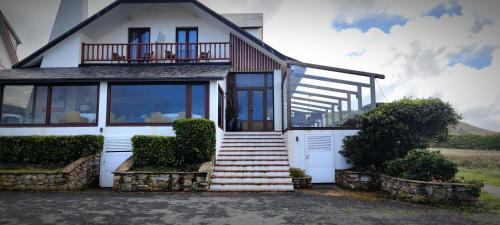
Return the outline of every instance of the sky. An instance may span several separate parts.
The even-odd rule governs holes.
[[[218,13],[264,13],[264,41],[286,55],[305,62],[385,74],[387,78],[377,81],[377,101],[382,102],[391,101],[407,97],[422,98],[437,97],[451,103],[462,115],[465,122],[491,130],[500,131],[500,0],[393,0],[334,0],[200,0]],[[19,59],[23,58],[47,43],[60,0],[0,0],[0,7],[24,43],[19,46]],[[113,0],[89,0],[89,16],[109,3]]]

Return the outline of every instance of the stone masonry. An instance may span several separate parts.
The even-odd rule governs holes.
[[[129,171],[133,164],[132,158],[128,158],[114,173],[113,190],[122,192],[141,191],[145,192],[152,191],[182,192],[203,191],[207,191],[208,187],[208,177],[209,172],[205,171],[201,172],[139,172]]]
[[[474,192],[471,187],[465,184],[459,183],[430,182],[422,181],[410,180],[373,173],[365,172],[360,172],[345,170],[336,170],[336,182],[339,186],[353,190],[380,190],[384,192],[387,197],[412,202],[441,203],[466,203],[464,204],[475,203],[478,201],[478,197],[473,194]]]
[[[23,190],[36,191],[55,191],[80,190],[88,187],[97,184],[99,176],[100,158],[100,154],[81,158],[73,162],[67,166],[60,172],[14,172],[4,173],[0,172],[0,190],[18,190],[25,191]]]

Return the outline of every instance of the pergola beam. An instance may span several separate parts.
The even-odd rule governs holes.
[[[293,76],[310,79],[323,81],[335,83],[339,83],[343,84],[356,86],[360,85],[366,87],[370,87],[370,84],[359,82],[342,80],[333,78],[329,78],[320,76],[318,76],[303,74],[293,73]]]
[[[292,84],[298,86],[299,86],[316,89],[322,90],[335,92],[349,94],[356,94],[356,92],[354,91],[345,90],[341,89],[334,88],[321,86],[317,85],[306,84],[302,83],[299,82],[299,83]]]
[[[325,101],[314,99],[299,97],[292,97],[292,99],[294,99],[313,102],[324,104],[335,105],[339,104],[336,102],[331,102]]]
[[[330,109],[330,107],[325,106],[311,105],[306,103],[298,102],[293,102],[292,100],[292,104],[294,104],[308,107],[319,108],[326,109]]]
[[[291,97],[293,97],[293,93],[301,94],[306,95],[315,96],[329,99],[342,100],[347,101],[347,98],[333,96],[321,94],[315,93],[301,91],[295,90],[290,94],[292,94]]]

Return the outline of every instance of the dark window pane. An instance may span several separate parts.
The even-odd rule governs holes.
[[[192,109],[191,107],[192,118],[205,118],[205,85],[193,85],[192,88],[192,99],[191,103]]]
[[[265,83],[264,76],[264,74],[237,74],[236,77],[236,86],[239,87],[264,87]]]
[[[1,121],[2,124],[41,124],[45,123],[47,102],[47,94],[48,88],[44,86],[22,85],[9,85],[4,87],[2,106]]]
[[[170,123],[179,118],[186,118],[186,89],[185,85],[115,85],[111,87],[111,101],[109,119],[110,123]]]
[[[252,114],[252,119],[255,120],[263,120],[264,114],[264,110],[263,106],[264,96],[263,91],[253,91],[252,94],[252,110],[251,108]]]
[[[223,128],[224,120],[224,94],[220,89],[218,92],[218,126],[221,128]]]
[[[51,124],[87,123],[96,123],[96,117],[98,108],[97,103],[97,86],[94,85],[90,86],[52,86],[52,93],[50,121]]]

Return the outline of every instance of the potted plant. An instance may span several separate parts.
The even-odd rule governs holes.
[[[312,178],[311,176],[305,174],[305,171],[301,169],[292,167],[292,168],[289,169],[290,175],[292,177],[292,181],[294,185],[294,189],[300,189],[311,188],[312,186],[311,182]]]

